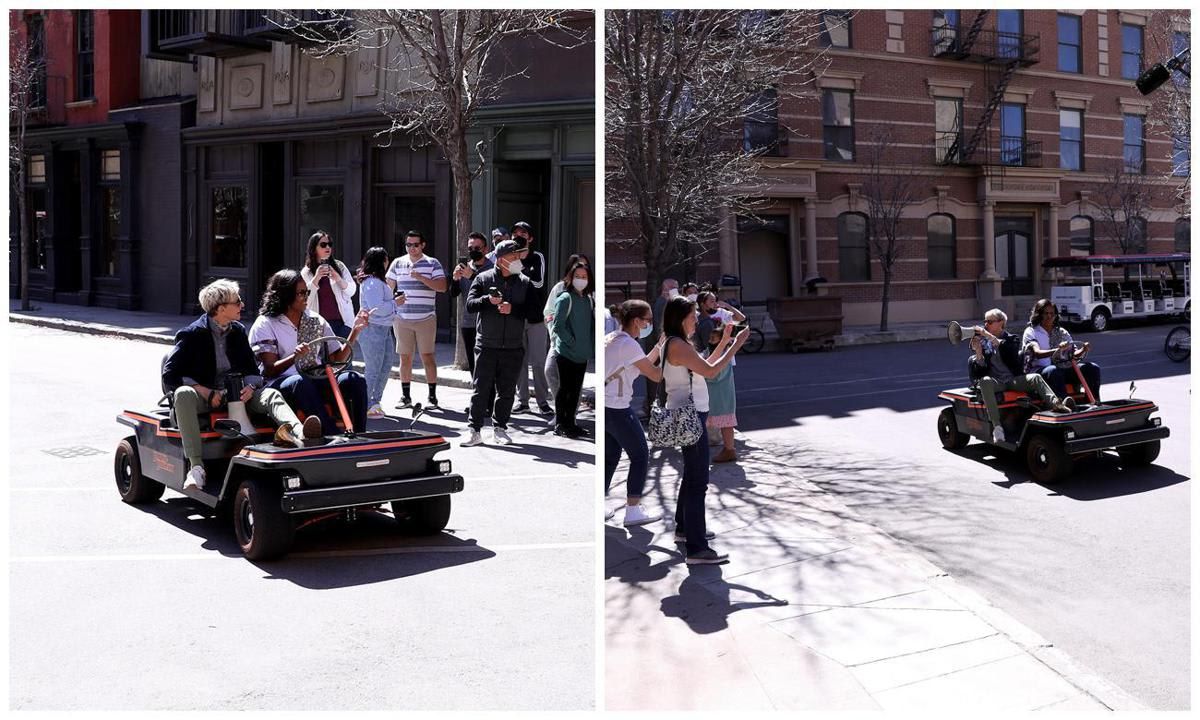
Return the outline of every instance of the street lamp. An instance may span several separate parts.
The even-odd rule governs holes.
[[[1157,63],[1145,71],[1136,81],[1136,86],[1143,95],[1148,95],[1157,89],[1169,79],[1172,71],[1178,71],[1190,79],[1190,73],[1183,68],[1190,55],[1190,48],[1186,48],[1165,63]]]

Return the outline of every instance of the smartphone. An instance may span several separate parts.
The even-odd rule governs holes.
[[[459,256],[457,259],[457,265],[464,266],[468,265],[468,258],[465,256]]]
[[[733,328],[731,336],[736,337],[740,333],[748,329],[748,326],[744,324],[735,324]]]
[[[394,290],[393,297],[400,297],[405,295],[404,291],[398,288]]]
[[[488,292],[490,296],[498,298],[503,296],[502,295],[498,288],[494,287],[489,287]]]

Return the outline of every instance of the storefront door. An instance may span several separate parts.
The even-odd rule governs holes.
[[[1034,251],[1032,218],[1022,217],[1018,218],[996,218],[995,225],[996,269],[1003,279],[1002,294],[1006,296],[1027,295],[1033,293],[1033,257]]]

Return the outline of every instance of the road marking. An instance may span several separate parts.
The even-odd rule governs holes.
[[[523,544],[488,546],[445,546],[374,548],[339,551],[335,550],[291,553],[286,557],[294,559],[317,559],[435,553],[465,553],[542,551],[588,549],[595,548],[595,541],[537,544]],[[30,564],[109,561],[163,561],[237,559],[237,555],[226,555],[215,551],[206,553],[168,554],[82,555],[60,555],[11,557],[9,562]]]

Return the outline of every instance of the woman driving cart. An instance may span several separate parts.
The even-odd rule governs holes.
[[[203,465],[199,413],[227,406],[229,400],[226,379],[234,374],[242,375],[239,398],[253,412],[268,415],[278,427],[276,438],[277,442],[301,445],[300,437],[312,438],[321,437],[321,427],[312,417],[302,425],[279,391],[265,386],[242,324],[238,321],[243,304],[237,282],[222,279],[209,284],[199,291],[199,302],[205,314],[177,333],[174,347],[161,370],[164,385],[171,393],[175,421],[189,466],[184,488],[190,490],[202,489],[207,481]]]
[[[249,341],[269,386],[278,389],[289,402],[307,415],[320,417],[324,435],[335,435],[338,427],[324,404],[333,395],[327,379],[318,379],[303,372],[320,367],[322,351],[330,363],[346,363],[350,360],[353,344],[368,322],[369,310],[358,313],[348,337],[340,341],[327,338],[321,346],[312,341],[333,336],[333,332],[326,320],[306,307],[310,290],[300,274],[294,270],[281,270],[270,278],[263,298],[259,316],[251,328]],[[367,390],[364,378],[356,372],[344,370],[336,374],[337,384],[346,403],[353,427],[345,430],[362,431],[366,428]]]
[[[1090,343],[1086,342],[1076,349],[1069,332],[1059,324],[1057,308],[1053,302],[1044,298],[1035,303],[1030,318],[1029,325],[1022,335],[1021,344],[1025,357],[1025,371],[1038,373],[1044,378],[1056,395],[1063,397],[1067,395],[1066,383],[1075,376],[1068,361],[1073,356],[1078,362],[1078,366],[1096,403],[1100,403],[1100,368],[1096,363],[1082,361],[1090,349]],[[1061,365],[1065,361],[1065,367]]]

